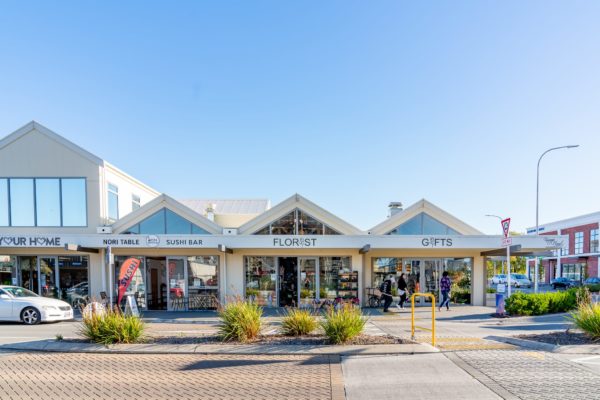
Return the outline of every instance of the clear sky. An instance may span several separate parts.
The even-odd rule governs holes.
[[[353,1],[27,2],[3,2],[0,17],[0,136],[6,135],[34,119],[155,188],[177,198],[269,198],[274,204],[297,192],[364,230],[386,219],[388,201],[402,201],[406,206],[424,197],[486,233],[500,233],[499,222],[483,214],[511,215],[516,231],[535,224],[536,159],[546,148],[577,143],[581,148],[550,153],[541,164],[540,221],[545,222],[600,210],[600,22],[600,1],[441,1],[435,2]]]

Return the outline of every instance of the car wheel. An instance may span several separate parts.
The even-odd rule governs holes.
[[[33,325],[37,324],[41,321],[41,317],[39,311],[36,309],[32,307],[26,307],[21,313],[21,320],[27,325]]]

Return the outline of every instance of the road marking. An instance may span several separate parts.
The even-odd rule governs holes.
[[[600,355],[598,355],[594,356],[586,357],[574,359],[570,360],[574,362],[583,363],[596,364],[596,362],[591,361],[594,360],[600,359]]]

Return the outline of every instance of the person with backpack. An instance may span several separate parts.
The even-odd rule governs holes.
[[[448,272],[444,270],[442,278],[440,282],[440,289],[442,297],[438,310],[439,311],[441,311],[441,308],[445,305],[448,311],[449,311],[450,294],[451,282],[450,278],[448,276]]]
[[[383,312],[388,312],[389,307],[391,304],[393,300],[392,293],[392,284],[394,283],[394,279],[392,275],[388,276],[386,280],[381,284],[380,289],[384,302],[383,308]]]

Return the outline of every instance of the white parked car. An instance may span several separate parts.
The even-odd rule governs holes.
[[[507,278],[506,274],[497,274],[492,277],[491,283],[494,284],[504,284],[507,282]]]
[[[0,285],[0,320],[11,321],[21,321],[28,325],[33,325],[42,322],[47,322],[69,320],[73,319],[73,309],[69,304],[61,300],[50,298],[42,297],[24,288],[16,286],[8,286]]]
[[[516,287],[526,287],[530,288],[532,287],[532,283],[531,281],[526,275],[522,274],[511,274],[511,284],[515,286]]]

